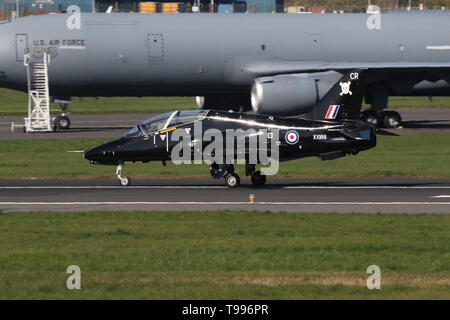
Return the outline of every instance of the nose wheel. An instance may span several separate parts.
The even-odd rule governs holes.
[[[126,164],[122,163],[118,165],[116,171],[116,175],[119,180],[120,184],[123,186],[128,186],[131,184],[131,180],[128,176],[124,176],[122,175],[123,169],[125,165]]]
[[[68,108],[68,104],[66,103],[60,103],[60,105],[61,115],[57,116],[53,121],[53,130],[55,131],[62,130],[66,130],[70,129],[71,122],[69,117],[67,116]]]
[[[119,178],[120,180],[120,184],[123,186],[129,186],[131,182],[130,178],[127,176],[123,176]]]
[[[69,117],[65,116],[57,116],[54,121],[53,123],[54,129],[54,131],[61,130],[66,130],[70,128],[70,124],[71,124]]]

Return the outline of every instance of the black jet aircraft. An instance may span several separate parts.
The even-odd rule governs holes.
[[[203,161],[209,157],[210,173],[213,178],[224,180],[227,186],[232,188],[240,185],[240,179],[233,168],[235,160],[240,159],[245,165],[245,172],[255,186],[263,186],[267,180],[263,169],[257,171],[256,166],[264,164],[260,151],[267,153],[267,159],[281,162],[290,160],[316,156],[324,160],[331,160],[372,148],[376,145],[376,135],[375,128],[369,124],[358,120],[362,103],[362,94],[365,86],[364,70],[355,70],[344,75],[322,100],[318,101],[310,116],[314,120],[308,120],[297,118],[289,118],[211,110],[190,110],[176,111],[157,115],[138,124],[119,139],[103,144],[85,152],[84,157],[94,164],[117,165],[116,174],[123,186],[130,185],[130,179],[122,175],[125,162],[130,162],[175,161],[178,157],[189,160],[195,159],[197,153]],[[241,136],[237,135],[228,140],[226,134],[240,132]],[[258,143],[252,143],[250,138],[258,136]],[[252,152],[257,155],[252,157]]]

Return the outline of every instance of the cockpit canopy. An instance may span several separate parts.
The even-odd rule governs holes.
[[[136,126],[129,130],[123,137],[127,137],[138,136],[143,132],[146,134],[148,134],[169,128],[175,126],[179,126],[196,121],[201,120],[205,118],[209,111],[210,110],[182,110],[180,111],[169,112],[157,115],[146,120],[140,123]]]

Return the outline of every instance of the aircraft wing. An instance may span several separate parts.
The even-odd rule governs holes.
[[[305,73],[309,73],[331,71],[343,72],[355,69],[368,69],[374,71],[381,71],[418,72],[429,73],[437,75],[450,72],[450,63],[440,62],[433,63],[425,62],[325,62],[304,62],[292,61],[276,60],[273,61],[248,65],[245,69],[247,72],[252,73],[257,76],[270,76],[282,74]]]

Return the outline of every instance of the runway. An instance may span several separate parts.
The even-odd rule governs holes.
[[[435,213],[450,214],[450,180],[430,180],[407,178],[378,178],[368,179],[271,179],[265,188],[255,188],[245,178],[240,189],[228,189],[220,181],[197,179],[135,179],[132,186],[120,187],[117,180],[0,180],[0,210],[5,212],[24,211],[46,211],[50,210],[67,211],[116,210],[140,210],[151,211],[186,210],[191,211],[208,210],[242,210],[284,212],[343,213],[387,213],[430,214]],[[250,194],[255,196],[254,204],[249,201]]]
[[[0,117],[0,139],[53,139],[76,138],[87,138],[91,137],[102,138],[115,138],[120,136],[130,128],[153,115],[151,112],[147,114],[101,114],[69,115],[73,126],[70,130],[55,132],[26,134],[22,132],[23,116],[4,116]],[[392,130],[397,133],[401,133],[410,131],[425,130],[429,131],[440,130],[450,130],[450,108],[433,108],[429,109],[400,109],[398,110],[402,116],[405,129]],[[11,129],[12,122],[16,125],[13,133]]]
[[[0,117],[0,139],[54,139],[77,138],[88,138],[92,137],[105,138],[114,138],[120,136],[129,129],[139,123],[155,114],[151,113],[146,114],[92,114],[70,115],[71,125],[71,129],[56,132],[38,133],[30,133],[26,134],[21,131],[24,123],[23,116],[4,116]],[[14,131],[12,131],[12,124],[14,124]]]

